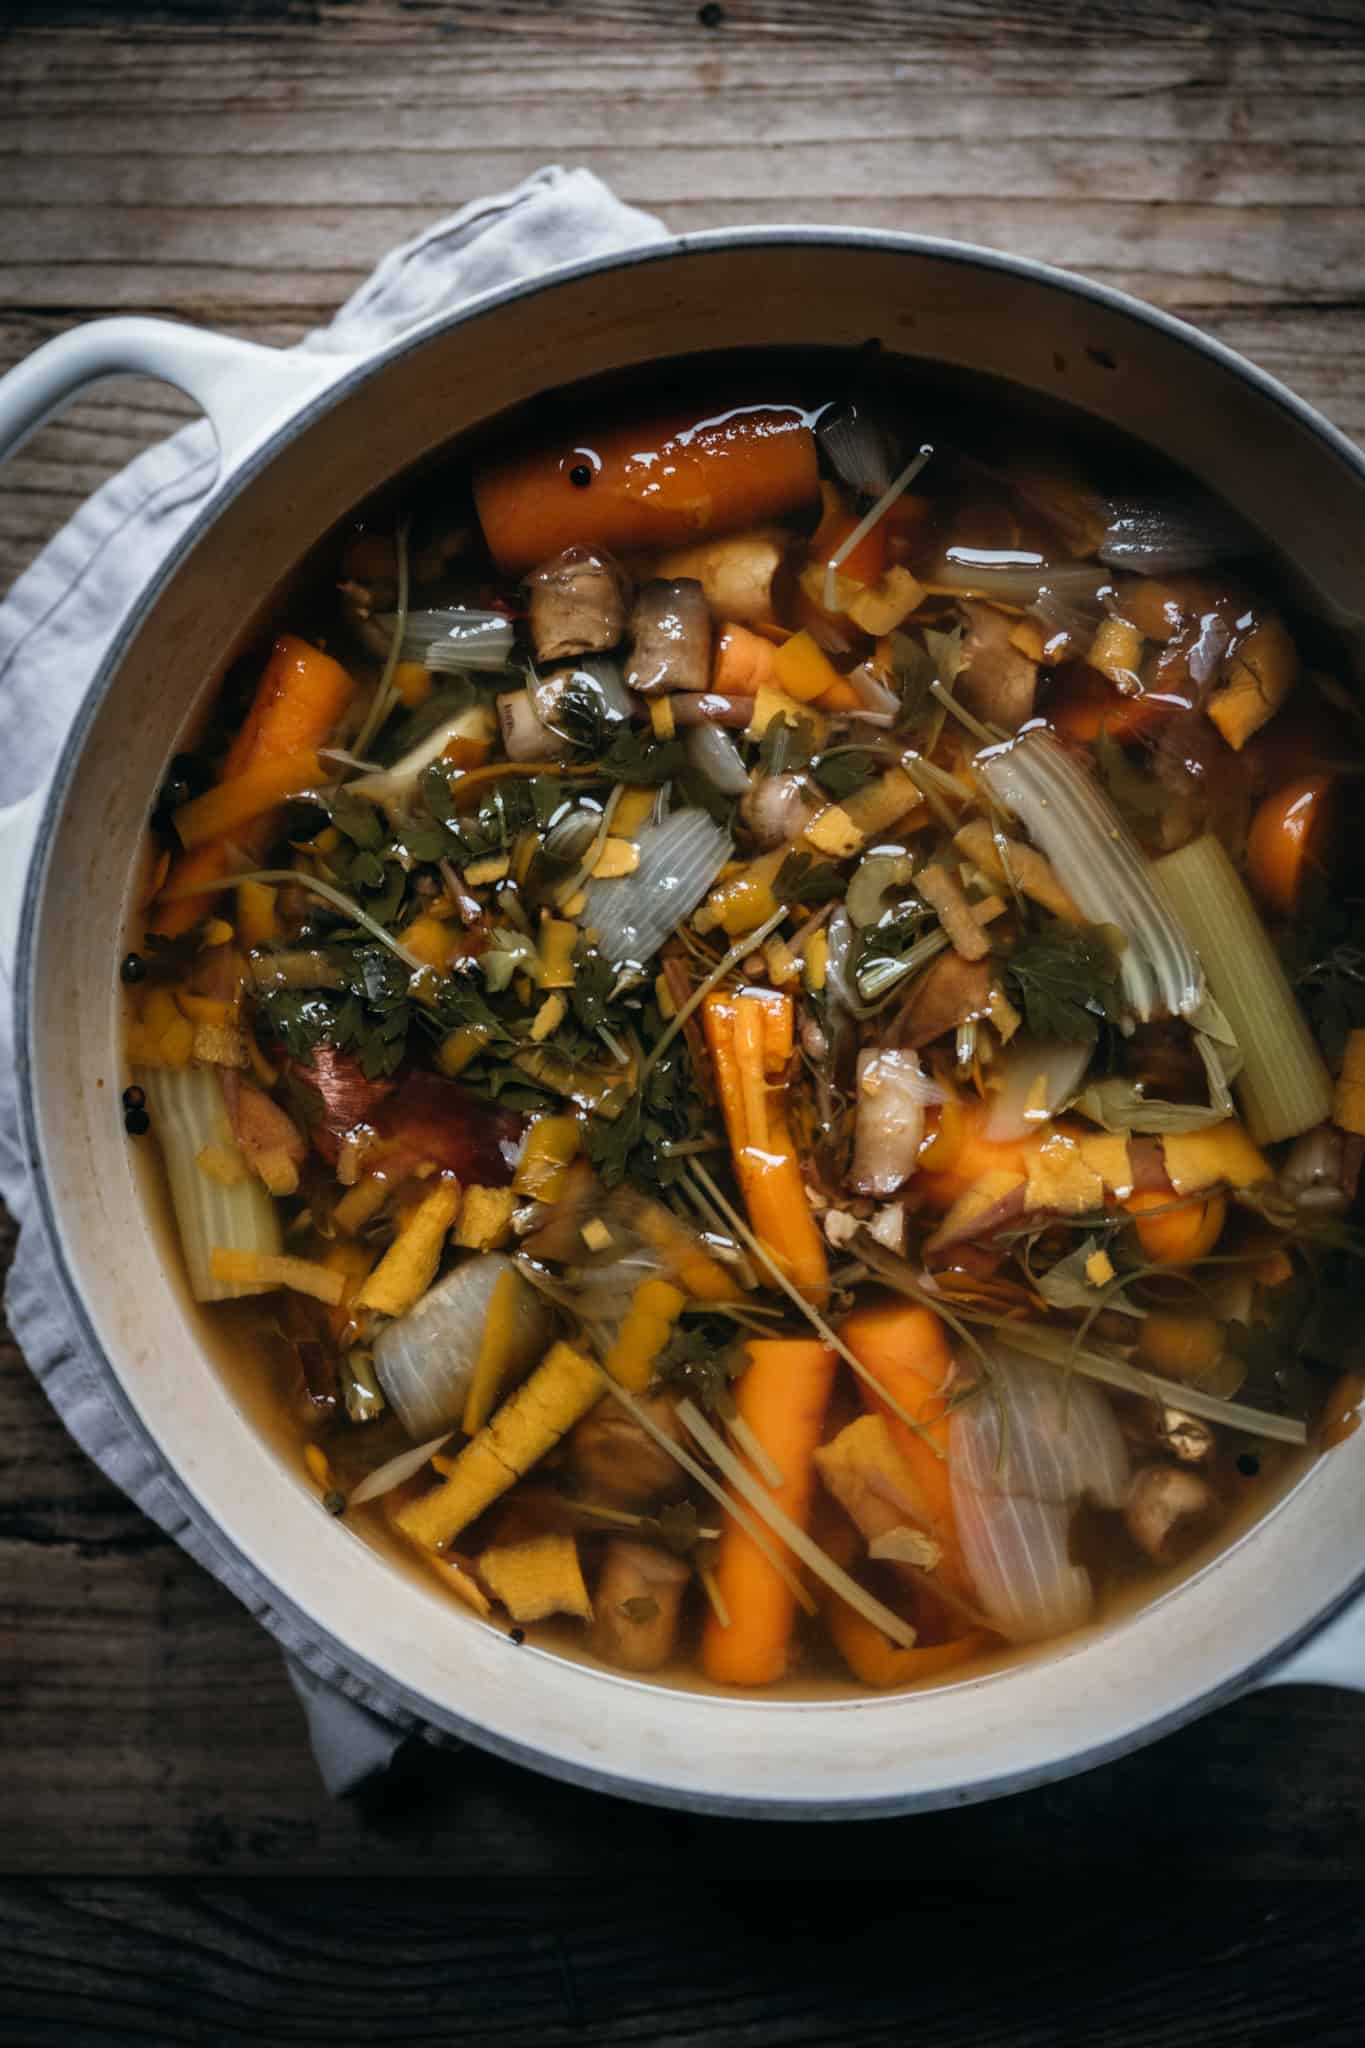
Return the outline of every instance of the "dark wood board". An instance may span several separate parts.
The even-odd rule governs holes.
[[[1196,2043],[1358,2039],[1346,1988],[1359,1967],[1358,1907],[1282,1892],[1286,1879],[1365,1876],[1365,1708],[1349,1695],[1307,1690],[1260,1695],[1105,1769],[986,1808],[858,1827],[772,1827],[672,1817],[559,1786],[475,1753],[409,1755],[389,1785],[350,1805],[323,1797],[276,1650],[224,1593],[124,1503],[68,1440],[10,1346],[0,1353],[0,1869],[13,1875],[0,1920],[0,2041],[401,2040],[893,2041],[904,2033],[899,1879],[945,1888],[1086,1884],[1027,1940],[993,1917],[988,1969],[913,1984],[918,2040],[1017,2043],[1063,2038],[1056,1998],[1088,2039]],[[76,321],[115,311],[158,311],[285,343],[325,319],[387,247],[460,203],[552,160],[586,163],[675,228],[794,219],[922,228],[1045,257],[1148,296],[1217,334],[1299,388],[1349,433],[1365,433],[1365,8],[1339,0],[1293,5],[971,0],[733,0],[717,27],[666,1],[182,0],[147,6],[0,3],[0,368]],[[43,430],[0,475],[0,583],[8,583],[97,483],[189,414],[176,393],[133,383],[110,385]],[[788,1904],[789,1941],[744,1947],[718,1884],[789,1899],[814,1879],[880,1881],[873,1906]],[[1177,1914],[1163,1901],[1186,1877],[1257,1879],[1257,1889]],[[1121,1926],[1106,1893],[1138,1875],[1144,1908]],[[562,1887],[554,1915],[529,1925],[525,1889]],[[357,1934],[351,1895],[329,1880],[363,1880],[371,1927]],[[861,1987],[857,2014],[829,2020],[849,1976]],[[691,1903],[666,1915],[648,1902],[681,1884]],[[1087,1955],[1130,1960],[1108,1983]]]

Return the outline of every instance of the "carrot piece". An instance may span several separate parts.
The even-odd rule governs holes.
[[[836,680],[826,688],[815,701],[821,709],[830,712],[861,709],[864,703],[854,688],[841,676],[836,676]]]
[[[220,783],[232,783],[266,764],[311,751],[327,741],[350,700],[355,685],[346,670],[331,657],[294,635],[279,636],[265,667],[251,707],[224,761]],[[191,928],[207,913],[232,864],[229,844],[211,839],[191,848],[173,862],[152,930],[162,937],[175,937]],[[275,834],[277,811],[265,811],[231,832],[232,843],[250,858],[260,856]]]
[[[858,523],[858,516],[850,511],[837,487],[823,481],[821,488],[824,507],[821,520],[809,543],[809,558],[823,569]],[[857,583],[871,585],[879,580],[886,566],[887,526],[883,517],[839,565],[838,574]]]
[[[1138,1190],[1127,1196],[1124,1206],[1134,1215],[1140,1244],[1147,1258],[1154,1263],[1187,1264],[1207,1256],[1217,1242],[1226,1219],[1227,1201],[1222,1193],[1176,1205],[1179,1198],[1154,1190]]]
[[[816,498],[819,482],[814,438],[802,411],[794,406],[740,408],[699,418],[695,410],[619,425],[592,426],[548,443],[541,441],[476,464],[473,480],[475,503],[486,542],[501,571],[518,574],[574,544],[620,551],[662,551],[705,537],[758,526],[791,513]],[[585,468],[591,476],[586,490],[570,480]]]
[[[267,813],[277,810],[281,802],[321,783],[324,773],[316,751],[306,749],[257,762],[240,775],[224,781],[183,805],[172,817],[181,842],[187,850],[222,839]]]
[[[828,1271],[823,1241],[811,1213],[780,1090],[769,1087],[767,1073],[785,1062],[767,1057],[775,1026],[764,1014],[770,1007],[785,1006],[780,1041],[789,1045],[790,996],[745,992],[732,996],[714,992],[703,1002],[703,1021],[738,1180],[754,1231],[769,1254],[798,1289],[817,1305],[828,1297]]]
[[[758,1339],[747,1343],[748,1367],[735,1389],[737,1412],[782,1473],[781,1486],[764,1489],[785,1513],[804,1528],[809,1520],[815,1489],[814,1455],[838,1367],[835,1353],[815,1339]],[[720,1684],[755,1686],[771,1684],[784,1675],[795,1612],[795,1597],[750,1535],[727,1515],[715,1567],[715,1583],[730,1624],[724,1627],[712,1613],[703,1632],[701,1656],[705,1675]]]
[[[1309,879],[1323,872],[1327,850],[1335,830],[1339,808],[1336,781],[1329,775],[1309,775],[1287,783],[1264,798],[1254,815],[1247,842],[1248,875],[1260,900],[1285,918],[1298,913]]]
[[[922,1525],[941,1547],[942,1557],[935,1571],[947,1592],[970,1599],[971,1585],[954,1520],[948,1459],[949,1425],[945,1388],[952,1366],[952,1355],[940,1320],[928,1309],[912,1303],[890,1302],[855,1311],[841,1326],[839,1334],[877,1383],[918,1426],[913,1430],[863,1382],[859,1382],[866,1404],[884,1416],[916,1492]]]
[[[727,696],[755,696],[760,688],[773,684],[776,649],[767,638],[742,625],[730,624],[723,627],[715,642],[710,688],[715,693]]]
[[[932,1211],[947,1209],[987,1174],[1007,1171],[1027,1175],[1031,1150],[1036,1150],[1036,1137],[997,1142],[987,1140],[983,1135],[988,1112],[983,1104],[955,1099],[942,1107],[922,1155],[914,1187]]]
[[[773,667],[776,684],[789,696],[801,703],[823,698],[827,692],[838,689],[843,681],[827,656],[807,630],[800,630],[789,639],[774,654]]]
[[[852,1673],[864,1685],[883,1690],[911,1685],[957,1666],[986,1649],[993,1639],[982,1629],[940,1644],[904,1649],[892,1644],[869,1620],[843,1602],[832,1597],[822,1604],[833,1642]]]

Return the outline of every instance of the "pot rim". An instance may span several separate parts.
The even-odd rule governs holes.
[[[431,318],[349,368],[280,422],[244,459],[210,486],[197,513],[130,606],[69,727],[50,776],[24,882],[14,979],[15,1063],[20,1122],[37,1213],[69,1311],[125,1425],[160,1464],[176,1504],[246,1576],[264,1580],[273,1610],[291,1622],[308,1647],[290,1651],[334,1683],[330,1662],[395,1701],[415,1720],[548,1776],[640,1803],[691,1812],[785,1820],[883,1818],[986,1800],[1059,1780],[1134,1751],[1255,1685],[1365,1592],[1365,1568],[1251,1664],[1092,1745],[1022,1769],[1004,1770],[951,1787],[846,1799],[744,1798],[622,1776],[513,1740],[493,1725],[472,1721],[384,1672],[293,1601],[226,1533],[178,1470],[165,1463],[156,1435],[130,1397],[88,1312],[67,1259],[58,1204],[53,1194],[38,1110],[32,1039],[37,941],[52,842],[94,716],[115,685],[126,652],[153,606],[228,503],[261,476],[282,449],[380,370],[442,335],[546,290],[620,270],[733,248],[833,247],[928,258],[996,272],[1106,309],[1184,345],[1243,382],[1313,435],[1363,485],[1365,455],[1315,407],[1225,344],[1179,318],[1121,291],[1041,262],[961,241],[896,231],[776,225],[702,231],[555,268]],[[749,1702],[792,1711],[794,1702]]]

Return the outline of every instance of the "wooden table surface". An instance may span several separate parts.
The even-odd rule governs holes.
[[[891,1891],[873,1909],[784,1907],[799,1948],[744,1944],[713,1896],[716,1880],[905,1877],[978,1885],[1083,1879],[1089,1904],[1054,1909],[1043,1956],[1014,1923],[990,1939],[1002,1972],[914,1986],[920,2040],[1047,2041],[1064,1960],[1068,2010],[1092,2039],[1199,2041],[1357,2040],[1344,1989],[1361,1952],[1357,1913],[1282,1890],[1284,1879],[1365,1876],[1365,1703],[1323,1690],[1264,1694],[1092,1775],[985,1808],[874,1827],[781,1828],[670,1817],[566,1789],[479,1755],[417,1755],[363,1802],[325,1799],[274,1647],[226,1595],[126,1504],[68,1441],[11,1347],[0,1351],[0,1871],[9,1874],[0,1941],[0,2041],[313,2039],[500,2040],[820,2041],[848,1970],[865,1993],[839,2025],[842,2041],[893,2040],[907,1996]],[[926,229],[1042,257],[1139,292],[1205,327],[1292,383],[1348,432],[1365,436],[1365,15],[1349,0],[1284,5],[973,0],[733,0],[716,24],[665,0],[255,0],[104,6],[0,3],[0,364],[80,320],[111,311],[157,311],[284,343],[323,320],[389,246],[455,206],[553,160],[585,163],[674,228],[792,219]],[[0,476],[0,586],[8,582],[98,482],[186,415],[174,393],[113,384],[41,432]],[[1172,1885],[1190,1875],[1259,1880],[1192,1916],[1167,1909]],[[566,1887],[560,1918],[530,1926],[519,1893],[533,1881]],[[1137,1927],[1104,1901],[1134,1871],[1151,1889]],[[366,1880],[367,1940],[324,1879]],[[381,1942],[403,1988],[381,1996],[372,1945]],[[651,1905],[665,1880],[683,1881],[687,1904],[666,1914]],[[1116,1978],[1095,1965],[1119,1944],[1136,1961]]]

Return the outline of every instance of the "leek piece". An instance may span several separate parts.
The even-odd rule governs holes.
[[[1093,923],[1117,925],[1126,942],[1119,959],[1121,982],[1127,1002],[1138,1018],[1148,1022],[1162,1007],[1171,1015],[1192,1017],[1204,998],[1204,975],[1154,875],[1165,863],[1149,865],[1122,819],[1092,778],[1047,730],[1035,727],[977,757],[976,770],[997,803],[1020,820],[1084,916]]]
[[[1206,835],[1155,863],[1157,875],[1204,963],[1212,992],[1240,1047],[1243,1064],[1234,1086],[1249,1134],[1259,1146],[1301,1135],[1331,1116],[1332,1084],[1325,1064],[1257,912],[1226,851],[1214,835]]]
[[[242,1176],[230,1184],[200,1168],[198,1155],[206,1149],[240,1155],[234,1141],[216,1068],[190,1065],[183,1068],[139,1068],[139,1084],[144,1088],[167,1177],[191,1290],[197,1301],[210,1302],[263,1292],[278,1283],[230,1284],[213,1278],[210,1255],[215,1248],[258,1254],[281,1254],[283,1243],[278,1211],[262,1183],[244,1167]]]

